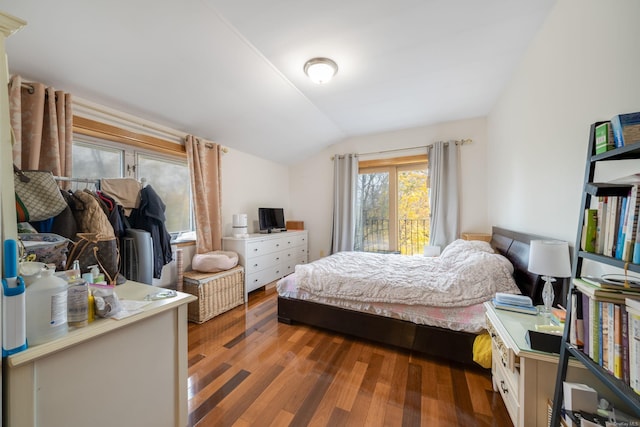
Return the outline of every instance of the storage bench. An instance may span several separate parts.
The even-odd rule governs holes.
[[[196,271],[185,272],[183,279],[183,291],[195,296],[199,299],[188,304],[188,320],[197,323],[202,323],[218,315],[244,303],[244,268],[241,266],[237,266],[231,269],[215,273],[204,273]]]

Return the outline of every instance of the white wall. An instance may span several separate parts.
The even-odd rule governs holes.
[[[636,0],[558,0],[507,88],[488,117],[488,216],[493,224],[521,231],[534,233],[575,242],[590,123],[600,120],[607,120],[617,113],[640,111],[640,56],[638,51],[640,2]]]
[[[367,153],[394,149],[424,146],[440,140],[472,139],[473,143],[464,145],[461,149],[461,231],[485,232],[491,230],[487,215],[486,194],[486,149],[487,145],[486,122],[483,118],[444,123],[430,126],[349,138],[292,167],[290,173],[291,212],[296,215],[290,219],[302,220],[309,231],[309,259],[314,260],[328,254],[331,243],[331,238],[333,179],[333,166],[330,159],[334,154],[355,153]],[[396,156],[414,154],[400,151],[391,154]],[[376,157],[367,155],[367,159]]]
[[[237,213],[246,213],[248,217],[248,229],[250,233],[259,231],[257,223],[259,207],[272,207],[283,208],[285,212],[285,219],[290,220],[295,213],[290,207],[289,167],[233,149],[229,149],[228,153],[224,154],[222,161],[222,202],[223,236],[232,236],[232,214]]]

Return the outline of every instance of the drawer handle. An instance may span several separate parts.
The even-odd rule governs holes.
[[[275,260],[277,261],[280,260],[279,256],[278,258],[277,256]]]
[[[507,394],[509,391],[505,384],[504,380],[501,380],[500,382],[500,386],[503,393]]]
[[[254,252],[257,252],[259,250],[256,248],[254,248]]]
[[[259,265],[256,263],[252,266],[256,267]]]
[[[276,243],[276,247],[279,247],[281,245],[277,244]]]

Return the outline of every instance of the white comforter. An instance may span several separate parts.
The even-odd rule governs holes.
[[[310,263],[296,266],[296,274],[299,289],[320,297],[342,298],[347,300],[428,305],[442,307],[463,307],[490,300],[497,292],[520,293],[513,279],[513,266],[504,256],[495,253],[487,242],[457,240],[447,246],[439,257],[409,256],[360,252],[340,252]]]

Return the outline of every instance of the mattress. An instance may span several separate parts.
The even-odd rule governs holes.
[[[295,299],[305,300],[339,307],[352,310],[408,321],[418,324],[433,326],[451,330],[473,333],[481,333],[485,328],[485,310],[482,303],[470,305],[465,307],[439,307],[380,302],[358,302],[345,299],[316,296],[298,288],[296,281],[296,274],[294,273],[276,282],[279,296]]]

